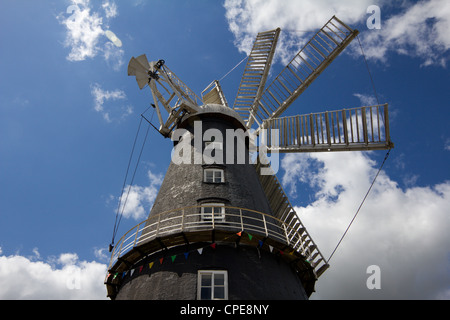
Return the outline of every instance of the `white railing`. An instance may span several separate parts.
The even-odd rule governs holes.
[[[115,246],[112,252],[108,270],[112,270],[113,266],[118,262],[120,258],[135,248],[156,239],[174,234],[182,233],[193,236],[196,232],[212,230],[230,231],[230,233],[244,231],[258,238],[268,238],[282,244],[303,255],[306,259],[316,271],[320,269],[325,270],[328,266],[324,258],[306,231],[302,226],[297,224],[293,226],[273,217],[273,216],[252,210],[234,207],[225,207],[225,216],[218,216],[210,215],[211,219],[206,220],[202,220],[201,207],[212,207],[210,205],[179,208],[151,216],[146,220],[135,226],[122,236]]]

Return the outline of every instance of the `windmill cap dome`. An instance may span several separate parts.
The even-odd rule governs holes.
[[[231,120],[236,123],[236,120],[241,127],[245,130],[246,126],[244,121],[240,115],[237,112],[230,108],[219,104],[206,104],[200,107],[200,111],[196,113],[186,115],[182,120],[179,127],[183,127],[183,123],[190,119],[195,118],[203,118],[204,116],[215,115],[219,118],[232,118]]]

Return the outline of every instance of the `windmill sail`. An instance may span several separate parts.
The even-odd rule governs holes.
[[[265,119],[276,118],[294,102],[294,101],[313,81],[344,49],[358,34],[358,30],[353,30],[337,18],[333,16],[313,37],[299,52],[266,89],[258,103],[253,105],[250,112],[250,116],[246,127],[250,128],[255,120],[260,125]]]
[[[247,64],[245,68],[237,94],[233,109],[239,113],[246,123],[249,119],[250,112],[257,104],[263,92],[274,54],[280,32],[280,28],[274,30],[258,33],[251,52],[248,58]]]
[[[267,137],[266,142],[268,151],[285,152],[306,152],[329,151],[354,151],[392,149],[394,145],[390,139],[388,109],[388,104],[372,106],[310,114],[268,119],[263,122],[263,128],[267,130]],[[279,131],[277,135],[271,135],[274,129]]]

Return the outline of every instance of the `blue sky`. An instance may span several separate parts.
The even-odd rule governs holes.
[[[102,299],[106,296],[103,280],[108,260],[107,247],[111,240],[115,214],[133,141],[142,114],[149,106],[151,95],[148,88],[140,91],[134,79],[126,75],[129,58],[145,53],[150,60],[162,59],[198,95],[213,80],[220,79],[247,55],[249,41],[257,32],[280,27],[284,30],[271,75],[275,75],[299,48],[286,45],[305,41],[334,14],[352,27],[358,29],[380,102],[390,104],[391,136],[395,146],[372,192],[347,236],[333,258],[330,269],[319,280],[313,299],[398,299],[450,299],[449,209],[450,201],[450,133],[448,121],[450,42],[450,5],[446,0],[410,1],[275,1],[269,0],[111,1],[23,1],[1,0],[0,5],[0,260],[0,297],[13,299],[82,298]],[[386,153],[378,151],[369,153],[303,154],[282,156],[278,174],[297,212],[323,253],[328,257],[357,209]],[[360,49],[355,40],[298,99],[284,114],[300,114],[375,104],[376,99]],[[170,160],[171,144],[151,128],[132,188],[131,197],[117,236],[146,218]],[[242,64],[221,81],[228,103],[233,104],[243,69]],[[382,286],[380,290],[368,290],[366,268],[371,265],[380,265]],[[375,3],[381,11],[381,29],[368,29],[366,22],[371,15],[366,9]],[[105,33],[109,29],[122,42],[120,47],[113,44]],[[75,290],[66,284],[75,276],[83,280]],[[142,146],[145,124],[137,145]]]

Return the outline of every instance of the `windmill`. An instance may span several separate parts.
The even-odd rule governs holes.
[[[185,163],[171,162],[148,219],[128,231],[113,248],[108,274],[105,281],[110,298],[121,299],[307,299],[314,290],[314,284],[329,266],[326,260],[300,220],[266,158],[269,153],[285,153],[378,150],[393,148],[389,132],[388,104],[283,117],[283,113],[346,47],[359,33],[333,16],[302,48],[270,84],[266,84],[281,29],[258,33],[247,61],[234,104],[230,108],[218,81],[214,81],[198,96],[169,69],[164,60],[149,62],[145,55],[130,59],[127,75],[135,77],[140,89],[149,86],[152,96],[152,104],[158,117],[159,127],[155,127],[163,136],[174,141],[175,154],[184,156]],[[239,161],[238,147],[241,140],[246,159]],[[254,162],[248,154],[253,150],[258,151],[261,156]]]

